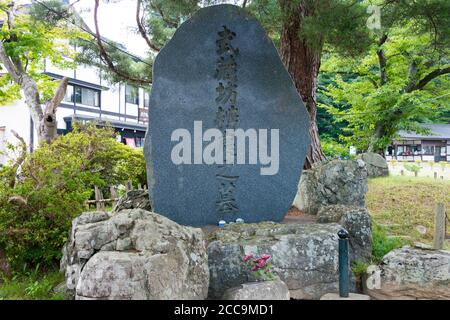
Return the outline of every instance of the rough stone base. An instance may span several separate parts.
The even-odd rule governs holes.
[[[319,299],[322,300],[371,300],[370,296],[366,295],[353,293],[349,293],[349,297],[340,297],[338,293],[328,293],[326,294]]]
[[[189,299],[194,300],[207,298],[209,278],[206,248],[201,229],[182,226],[158,214],[140,209],[131,209],[109,214],[104,212],[86,212],[73,221],[69,240],[63,251],[64,255],[60,265],[65,271],[67,289],[75,293],[75,299],[86,300],[102,300],[111,299],[118,300]]]
[[[399,249],[393,250],[384,257],[382,263],[378,266],[373,265],[368,267],[363,285],[366,293],[378,300],[404,300],[441,299],[450,300],[450,251],[442,250],[426,250],[415,248],[405,247]]]
[[[220,299],[227,289],[252,281],[251,273],[248,267],[243,261],[244,255],[252,253],[256,255],[269,254],[274,267],[274,272],[288,286],[292,299],[318,299],[328,292],[336,292],[338,288],[338,241],[337,232],[343,227],[337,223],[323,224],[279,224],[266,222],[257,224],[240,224],[229,225],[210,234],[208,250],[208,259],[210,274],[209,298]],[[355,279],[352,274],[351,290],[355,291]]]
[[[223,300],[290,300],[290,295],[289,290],[286,284],[280,280],[275,281],[253,282],[249,283],[245,283],[238,287],[228,289],[223,296]]]

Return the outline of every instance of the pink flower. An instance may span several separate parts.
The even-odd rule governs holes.
[[[266,266],[267,263],[266,260],[260,260],[258,264],[257,265],[258,268],[262,268]]]
[[[261,259],[266,260],[270,259],[271,257],[271,256],[267,254],[263,254],[261,257]]]
[[[244,262],[247,262],[254,257],[253,254],[249,254],[244,257]]]

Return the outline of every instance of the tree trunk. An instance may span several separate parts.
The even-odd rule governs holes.
[[[39,143],[43,141],[49,144],[57,137],[57,130],[56,111],[58,106],[64,97],[67,88],[68,78],[63,78],[60,82],[59,86],[55,92],[55,94],[51,100],[47,102],[44,110],[42,110],[39,94],[35,80],[26,73],[21,73],[17,82],[20,86],[23,92],[26,104],[29,108],[31,116],[37,132],[38,141]]]
[[[57,136],[57,132],[56,111],[58,106],[64,98],[66,91],[68,82],[68,78],[64,77],[60,82],[58,87],[54,95],[51,100],[46,102],[44,111],[42,108],[40,97],[36,81],[29,75],[20,58],[16,56],[8,54],[2,41],[0,41],[0,62],[6,69],[9,75],[14,82],[19,85],[23,93],[25,100],[30,112],[38,137],[38,142],[44,141],[50,144]],[[15,34],[14,25],[14,21],[17,9],[16,3],[13,1],[7,5],[7,22],[8,28],[11,33],[8,40],[13,42],[17,40]]]
[[[301,21],[302,17],[313,15],[312,9],[308,8],[308,4],[302,2],[294,6],[290,0],[280,1],[281,7],[286,14],[281,37],[281,43],[280,52],[281,58],[292,78],[298,91],[300,94],[310,115],[310,130],[311,144],[305,161],[304,168],[307,169],[311,168],[312,164],[326,159],[321,147],[316,119],[317,111],[316,93],[317,89],[317,80],[320,66],[321,56],[321,44],[316,49],[309,46],[306,41],[300,38],[299,33],[301,26]]]
[[[375,128],[372,136],[369,142],[369,146],[368,147],[367,152],[370,152],[382,154],[381,150],[376,146],[379,139],[383,137],[384,133],[384,129],[382,124],[380,123],[376,123],[375,126]]]

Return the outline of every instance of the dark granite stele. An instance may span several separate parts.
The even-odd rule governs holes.
[[[309,144],[309,115],[273,44],[258,21],[239,7],[231,5],[217,5],[203,8],[181,25],[167,45],[162,49],[156,58],[153,72],[154,80],[150,99],[149,126],[145,143],[145,153],[148,176],[149,193],[154,211],[184,225],[201,226],[215,224],[222,219],[228,222],[241,218],[246,222],[281,221],[289,209],[294,199]],[[191,152],[192,163],[175,164],[172,160],[172,150],[182,140],[170,140],[175,129],[187,129],[192,135],[192,150],[194,143],[194,121],[201,121],[202,132],[215,127],[222,132],[226,129],[255,129],[258,134],[258,153],[264,145],[261,129],[268,129],[268,150],[275,158],[277,149],[271,149],[271,143],[277,141],[275,131],[279,133],[279,169],[265,175],[260,172],[270,164],[262,164],[258,154],[257,164],[250,164],[248,147],[245,153],[246,164],[205,164],[200,154],[201,164],[193,164],[195,153]],[[231,153],[230,159],[237,160],[237,150]],[[199,142],[203,151],[210,142]],[[183,151],[177,155],[187,156]]]

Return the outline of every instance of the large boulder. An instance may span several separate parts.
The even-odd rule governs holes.
[[[151,202],[149,196],[148,190],[131,190],[126,193],[123,197],[121,197],[113,209],[113,212],[118,212],[125,209],[142,209],[148,211],[152,211]]]
[[[343,226],[349,233],[349,253],[350,261],[354,262],[357,261],[369,261],[371,257],[372,245],[372,239],[371,216],[366,208],[356,206],[336,205],[328,205],[320,208],[318,214],[318,222],[323,223],[329,223],[336,222]]]
[[[256,255],[268,254],[272,256],[273,271],[289,288],[291,297],[297,299],[318,299],[326,293],[338,291],[338,239],[337,232],[343,227],[336,223],[322,224],[279,224],[268,222],[254,224],[232,224],[216,231],[209,236],[208,254],[210,273],[210,280],[209,297],[213,299],[220,299],[227,289],[238,286],[252,279],[251,271],[243,261],[244,255],[252,253]],[[351,287],[355,288],[353,276]]]
[[[290,300],[290,295],[289,290],[286,284],[280,280],[275,280],[273,281],[269,281],[255,282],[245,283],[237,287],[228,289],[223,296],[223,300]]]
[[[376,153],[368,152],[369,153],[364,153],[359,156],[359,158],[363,160],[365,162],[369,178],[370,177],[378,177],[387,176],[389,175],[389,171],[388,166],[386,159],[381,156],[381,155]]]
[[[302,211],[309,214],[317,214],[320,208],[324,206],[338,204],[349,205],[365,207],[365,195],[368,189],[367,180],[368,175],[365,163],[360,159],[355,160],[335,160],[315,165],[312,169],[303,171],[300,181],[298,191],[293,205]]]
[[[366,292],[375,299],[450,299],[450,251],[440,250],[426,250],[408,247],[404,247],[392,251],[385,256],[379,266],[369,266],[367,273]]]
[[[140,209],[131,209],[109,214],[104,212],[86,212],[73,221],[69,241],[65,247],[61,267],[65,269],[67,289],[74,291],[75,299],[205,299],[207,295],[209,279],[206,248],[201,229],[182,226],[160,215]]]

